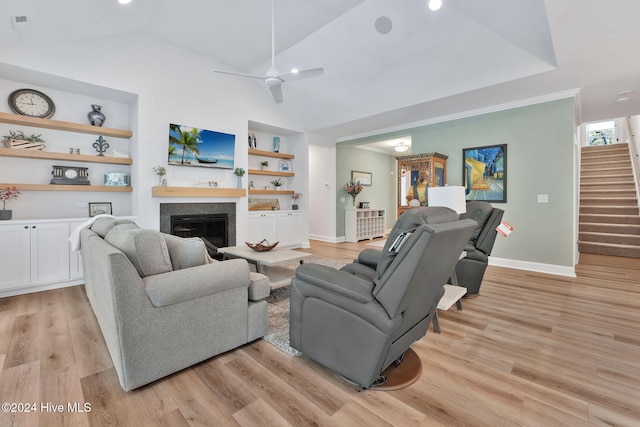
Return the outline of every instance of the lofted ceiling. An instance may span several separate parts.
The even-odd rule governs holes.
[[[276,42],[276,67],[283,73],[295,68],[324,67],[324,76],[284,84],[285,103],[277,106],[301,121],[306,130],[338,140],[473,110],[579,89],[583,121],[589,121],[640,114],[640,61],[635,50],[640,44],[640,2],[636,0],[597,1],[591,0],[445,0],[438,12],[429,11],[424,0],[275,0]],[[215,60],[231,71],[262,74],[270,67],[271,5],[270,0],[134,0],[128,5],[119,5],[116,0],[89,1],[85,0],[3,0],[0,11],[0,41],[5,45],[55,43],[141,33]],[[13,29],[10,15],[28,15],[28,26]],[[388,18],[392,30],[385,34],[377,32],[375,23],[380,17]],[[241,78],[211,72],[211,79]],[[267,92],[260,80],[254,83]],[[630,98],[624,102],[615,102],[620,97]]]

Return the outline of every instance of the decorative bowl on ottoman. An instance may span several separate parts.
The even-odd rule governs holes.
[[[253,244],[254,243],[245,242],[246,245],[252,249],[259,252],[263,252],[271,250],[277,246],[279,242],[279,241],[272,244],[271,244],[265,239],[264,238],[261,242]]]

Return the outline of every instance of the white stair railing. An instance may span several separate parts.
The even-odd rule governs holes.
[[[640,161],[636,147],[636,139],[631,119],[628,115],[625,119],[627,130],[629,137],[629,141],[628,143],[630,152],[632,167],[632,171],[634,176],[636,191],[637,200],[638,200],[640,204]]]

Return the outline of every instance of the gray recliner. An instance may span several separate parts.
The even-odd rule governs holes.
[[[381,372],[391,364],[399,360],[412,343],[424,336],[433,318],[437,304],[444,292],[443,288],[476,224],[473,220],[460,220],[454,210],[441,207],[421,207],[404,213],[392,229],[383,251],[364,250],[356,261],[338,270],[317,264],[305,264],[298,267],[291,283],[290,318],[290,345],[310,358],[335,371],[364,388],[382,383]],[[397,251],[392,250],[397,238],[403,233],[411,232]]]
[[[504,212],[503,210],[493,207],[490,203],[483,201],[468,201],[466,207],[466,212],[460,215],[461,219],[474,219],[478,224],[464,248],[467,254],[464,258],[458,261],[455,270],[459,285],[467,288],[467,294],[470,295],[478,294],[481,286],[485,270],[488,264],[488,259],[494,245],[497,234],[496,228],[501,222]]]

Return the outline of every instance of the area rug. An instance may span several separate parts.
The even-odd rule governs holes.
[[[280,350],[294,357],[303,354],[289,346],[289,305],[290,287],[286,286],[273,290],[267,299],[268,307],[268,333],[262,338]],[[314,256],[305,260],[305,264],[313,263],[327,266],[339,269],[348,263],[345,262],[317,257]],[[282,265],[292,269],[292,274],[299,263],[294,262]]]

